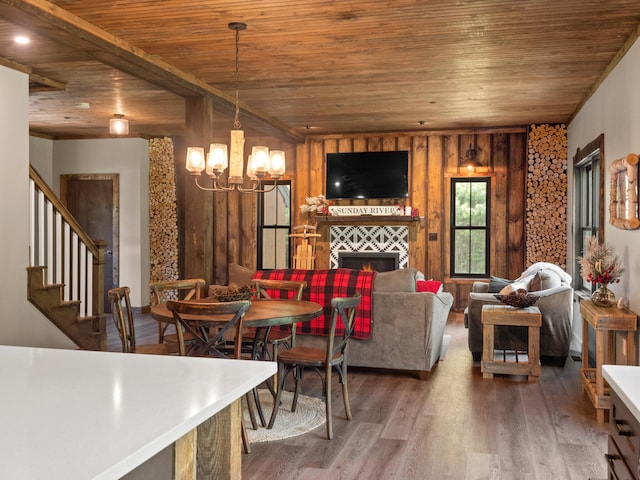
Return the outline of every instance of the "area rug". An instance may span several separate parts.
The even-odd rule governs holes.
[[[260,443],[280,440],[301,435],[317,428],[325,423],[325,408],[323,399],[303,395],[299,395],[297,407],[295,412],[290,411],[293,396],[292,392],[284,391],[282,395],[282,401],[273,429],[268,429],[261,426],[258,418],[258,430],[253,430],[248,412],[244,407],[245,424],[250,443]],[[269,391],[265,389],[259,389],[260,399],[267,423],[272,410],[273,398]]]

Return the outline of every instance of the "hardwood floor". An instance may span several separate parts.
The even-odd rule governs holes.
[[[452,335],[446,355],[425,382],[407,373],[353,368],[349,370],[349,390],[353,418],[350,422],[345,419],[340,389],[334,389],[334,440],[327,440],[324,426],[304,435],[279,442],[252,445],[252,454],[243,455],[243,479],[277,479],[315,480],[320,479],[448,479],[473,480],[488,479],[519,480],[538,479],[581,480],[607,477],[604,454],[607,447],[606,424],[597,424],[595,411],[586,395],[582,393],[578,372],[581,364],[569,358],[564,368],[544,366],[538,383],[529,383],[521,377],[495,375],[493,380],[483,379],[478,362],[474,363],[467,347],[467,332],[460,317],[451,316],[445,334]],[[156,334],[155,323],[144,316],[139,319],[138,335],[142,341],[152,341]],[[320,382],[312,375],[306,375],[302,393],[318,395]]]

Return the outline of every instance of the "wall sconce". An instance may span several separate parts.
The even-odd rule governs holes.
[[[462,160],[459,166],[466,169],[470,173],[474,173],[476,169],[483,165],[478,161],[478,150],[470,144],[469,149],[465,152],[465,156],[460,160]]]
[[[109,120],[109,133],[113,135],[127,135],[129,132],[129,123],[127,119],[125,119],[123,114],[114,114],[114,118]]]

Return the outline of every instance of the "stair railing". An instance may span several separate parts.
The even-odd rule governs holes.
[[[46,266],[45,283],[63,285],[62,301],[80,301],[80,318],[104,314],[103,290],[104,286],[104,245],[94,243],[33,167],[30,166],[29,210],[30,214],[30,266]]]

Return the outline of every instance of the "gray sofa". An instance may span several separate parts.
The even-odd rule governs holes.
[[[426,378],[439,359],[448,315],[453,302],[453,296],[447,292],[433,293],[416,291],[416,268],[410,268],[377,273],[374,282],[372,297],[372,310],[373,314],[372,333],[369,339],[364,340],[352,339],[349,344],[347,356],[349,366],[415,371],[422,379]],[[326,343],[323,337],[298,334],[296,338],[296,345],[323,347]],[[253,272],[230,265],[230,273],[229,280],[239,284],[245,283]]]
[[[571,340],[573,309],[573,290],[566,274],[561,277],[546,264],[541,264],[539,269],[530,268],[527,273],[534,272],[534,277],[526,275],[516,280],[518,287],[525,287],[531,295],[539,297],[534,306],[539,308],[542,315],[542,324],[540,332],[540,349],[541,361],[546,364],[563,366],[568,355]],[[481,316],[483,305],[501,303],[495,296],[496,292],[489,293],[490,282],[474,282],[465,314],[464,321],[468,331],[468,345],[475,361],[479,361],[482,355],[483,341]],[[495,348],[507,350],[527,350],[527,334],[525,328],[496,326],[495,337]]]

